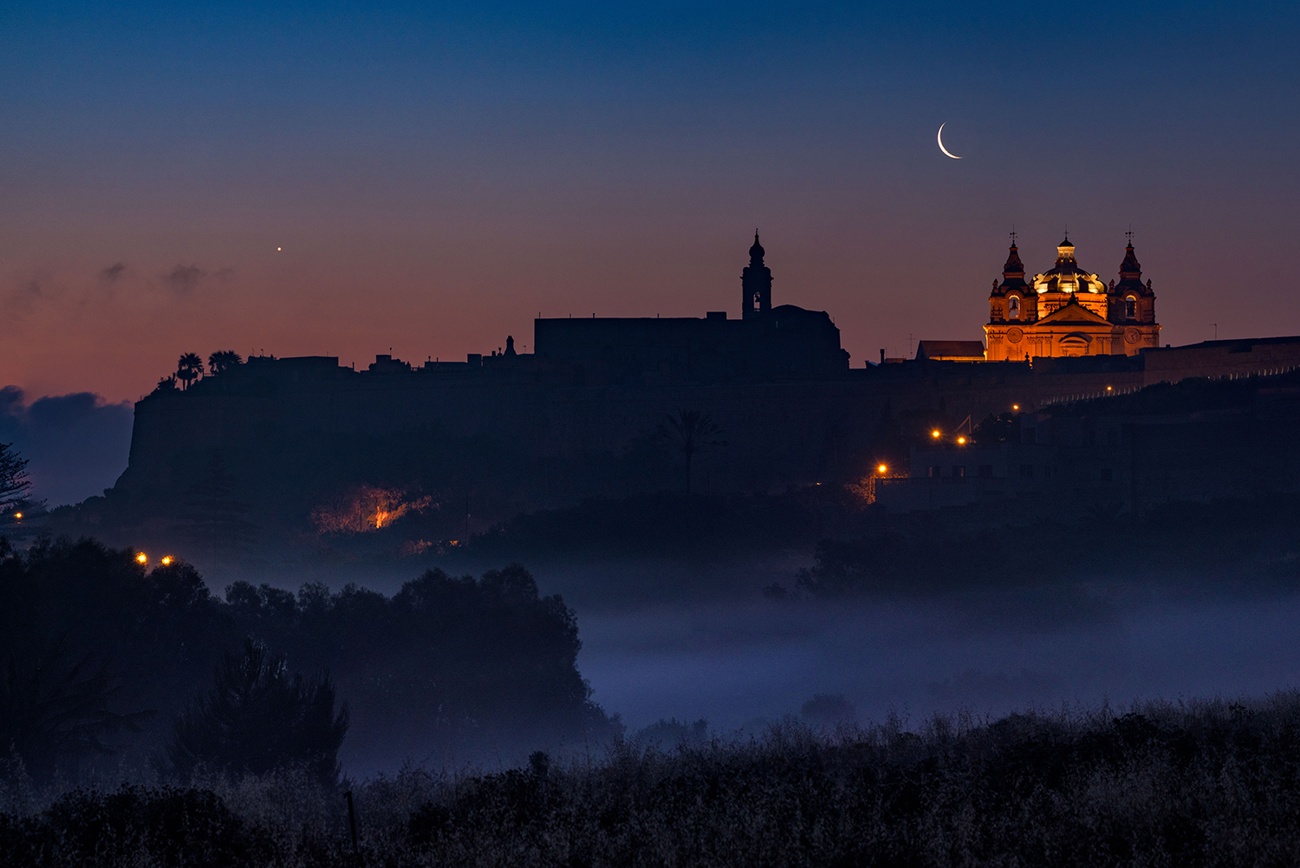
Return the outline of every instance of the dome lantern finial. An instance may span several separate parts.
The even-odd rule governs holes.
[[[749,254],[753,263],[761,264],[766,250],[760,245],[758,228],[755,229],[754,244],[750,247]]]

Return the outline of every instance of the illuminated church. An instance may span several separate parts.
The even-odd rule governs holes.
[[[1143,283],[1141,267],[1135,255],[1130,234],[1118,281],[1103,282],[1096,274],[1082,270],[1075,257],[1075,247],[1067,237],[1058,245],[1055,267],[1028,280],[1013,235],[1001,282],[995,281],[989,298],[990,316],[986,331],[986,361],[1019,361],[1029,358],[1118,354],[1133,355],[1146,348],[1158,347],[1160,327],[1155,318],[1155,298],[1150,279]]]

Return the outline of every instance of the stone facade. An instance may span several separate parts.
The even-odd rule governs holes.
[[[990,318],[985,328],[987,361],[1016,361],[1047,357],[1071,357],[1095,355],[1136,355],[1144,349],[1158,347],[1160,327],[1155,318],[1155,297],[1150,279],[1143,283],[1141,268],[1130,239],[1119,272],[1119,281],[1103,282],[1096,274],[1082,270],[1075,257],[1075,247],[1067,236],[1057,248],[1058,254],[1054,267],[1028,280],[1013,238],[1001,282],[995,281],[989,298]]]

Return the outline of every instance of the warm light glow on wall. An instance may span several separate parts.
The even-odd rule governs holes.
[[[368,532],[386,528],[409,512],[420,512],[434,505],[431,497],[427,496],[408,498],[407,493],[399,489],[390,489],[371,486],[361,486],[355,490],[313,511],[312,520],[318,532],[351,534]]]

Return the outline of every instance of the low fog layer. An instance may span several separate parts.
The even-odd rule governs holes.
[[[29,461],[27,470],[33,485],[32,496],[52,507],[80,502],[109,488],[126,467],[130,448],[133,414],[130,403],[108,404],[99,395],[84,393],[41,397],[30,401],[19,386],[0,387],[0,442],[12,444],[17,452]]]
[[[594,688],[594,699],[635,729],[665,716],[690,721],[704,716],[715,730],[727,731],[794,713],[814,694],[840,694],[856,708],[859,722],[881,721],[894,712],[917,724],[931,714],[967,710],[981,715],[1065,705],[1127,704],[1136,700],[1260,696],[1300,684],[1300,636],[1293,628],[1300,615],[1300,596],[1264,599],[1197,597],[1161,588],[1135,595],[1130,590],[1101,591],[1091,600],[1018,595],[827,603],[756,600],[684,608],[662,607],[632,612],[579,614],[584,647],[578,666]]]
[[[894,714],[919,727],[929,715],[967,711],[979,716],[1033,709],[1124,707],[1136,701],[1258,697],[1300,685],[1300,594],[1275,581],[1252,588],[1211,575],[1154,581],[1138,574],[1039,587],[830,600],[766,597],[762,590],[777,581],[791,586],[799,558],[742,564],[602,563],[597,566],[538,564],[533,568],[541,593],[560,593],[576,613],[582,647],[577,667],[593,688],[592,699],[634,732],[666,717],[689,723],[704,717],[715,734],[756,729],[799,711],[815,695],[841,695],[856,710],[858,723],[880,722]],[[362,568],[366,575],[338,574],[325,579],[338,587],[351,580],[390,592],[410,576]]]

